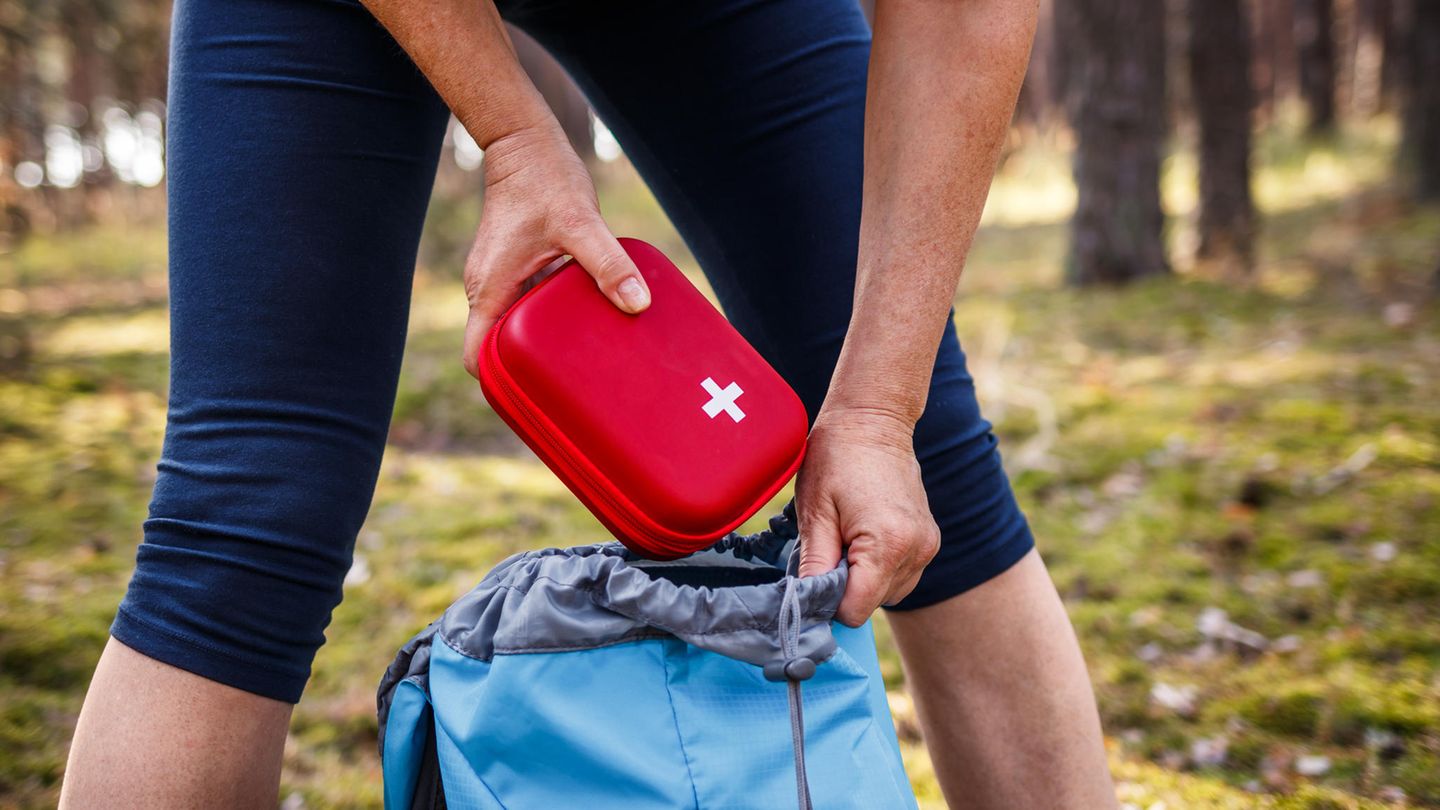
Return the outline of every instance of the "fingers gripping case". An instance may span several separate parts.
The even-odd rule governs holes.
[[[615,537],[636,553],[656,559],[674,559],[707,547],[759,510],[795,474],[803,455],[808,422],[803,405],[790,387],[659,250],[636,239],[619,239],[652,290],[652,306],[637,315],[626,314],[609,302],[583,268],[572,260],[521,298],[489,331],[479,357],[481,387],[491,406]]]

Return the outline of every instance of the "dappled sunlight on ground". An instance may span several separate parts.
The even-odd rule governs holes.
[[[1073,188],[1062,156],[1021,150],[1006,161],[956,302],[956,324],[1019,494],[1090,659],[1122,801],[1135,808],[1346,808],[1440,804],[1440,403],[1440,318],[1431,284],[1440,240],[1440,211],[1411,208],[1383,184],[1393,134],[1384,125],[1318,148],[1265,140],[1256,188],[1267,218],[1258,276],[1240,285],[1185,274],[1116,290],[1070,291],[1059,286]],[[38,238],[0,263],[0,336],[27,347],[0,378],[0,789],[0,805],[53,805],[70,727],[132,563],[162,437],[167,369],[162,232],[152,227]],[[466,313],[459,275],[478,205],[436,201],[414,290],[411,325],[387,455],[346,588],[287,744],[284,794],[313,807],[380,806],[373,686],[395,649],[506,556],[525,549],[602,541],[604,531],[489,409],[458,358]],[[603,208],[615,231],[655,241],[705,288],[688,253],[623,163],[604,166]],[[883,618],[875,623],[883,673],[922,807],[943,807],[905,689],[903,671]],[[1177,257],[1193,200],[1193,162],[1183,153],[1166,162]],[[789,495],[789,489],[745,526],[756,531]]]
[[[163,353],[169,350],[169,325],[167,313],[159,308],[132,314],[118,314],[74,317],[65,319],[41,338],[39,348],[41,352],[59,358],[87,356],[91,357],[136,352]]]

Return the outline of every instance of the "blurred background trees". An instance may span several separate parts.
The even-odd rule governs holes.
[[[1335,18],[1333,0],[1293,0],[1295,40],[1298,60],[1299,92],[1307,108],[1309,130],[1314,135],[1324,135],[1332,131],[1337,122],[1336,97]]]
[[[1014,486],[1084,645],[1125,807],[1325,809],[1440,807],[1440,235],[1440,0],[1039,0],[1041,19],[1028,76],[955,306],[955,324]],[[76,712],[134,560],[165,423],[168,370],[164,131],[169,0],[0,0],[0,808],[53,807]],[[415,273],[408,340],[381,478],[333,624],[290,732],[283,807],[380,807],[373,680],[401,644],[508,553],[599,540],[599,527],[491,411],[456,358],[466,318],[460,274],[482,206],[481,149],[451,121]],[[515,37],[518,54],[593,172],[609,225],[658,244],[705,291],[704,277],[617,144],[561,69],[526,37]],[[875,623],[884,676],[910,775],[925,810],[943,807],[883,615]]]
[[[166,83],[169,11],[168,0],[6,0],[0,4],[0,211],[0,250],[24,238],[33,227],[48,230],[70,227],[117,214],[114,207],[138,207],[137,213],[155,217],[163,208],[163,199],[131,191],[159,186],[163,178],[163,101]]]
[[[1415,173],[1415,192],[1423,199],[1440,200],[1440,4],[1430,0],[1400,0],[1399,4],[1404,14],[1402,33],[1394,39],[1404,41],[1400,46],[1404,64],[1403,77],[1405,100],[1402,158],[1411,164]]]
[[[1070,278],[1077,284],[1116,283],[1168,271],[1165,223],[1158,190],[1161,160],[1175,141],[1194,144],[1198,155],[1197,237],[1186,258],[1241,276],[1253,263],[1258,222],[1250,186],[1252,134],[1299,119],[1308,137],[1331,138],[1342,123],[1392,115],[1404,123],[1400,169],[1419,198],[1440,197],[1440,27],[1437,4],[1428,0],[1182,0],[1151,3],[1105,0],[1045,0],[1030,76],[1017,113],[1017,138],[1072,141],[1078,198],[1071,234]],[[163,184],[163,126],[168,0],[6,0],[0,9],[0,245],[14,245],[33,229],[52,231],[108,218],[155,217],[163,207],[149,190]],[[593,163],[619,154],[604,127],[596,127],[586,101],[565,74],[529,37],[516,34],[517,51],[584,158]],[[474,171],[480,157],[463,132],[453,132],[455,156],[444,171]]]
[[[1250,186],[1253,116],[1255,93],[1251,79],[1252,39],[1244,0],[1189,0],[1186,10],[1190,25],[1187,50],[1190,85],[1198,134],[1199,196],[1197,259],[1214,262],[1249,273],[1254,261],[1256,214]]]
[[[1059,59],[1065,79],[1065,105],[1076,141],[1072,167],[1079,196],[1071,225],[1070,278],[1077,284],[1120,283],[1169,271],[1162,235],[1164,219],[1160,197],[1160,167],[1166,127],[1166,81],[1165,6],[1161,3],[1124,0],[1056,0],[1056,38],[1064,44]]]

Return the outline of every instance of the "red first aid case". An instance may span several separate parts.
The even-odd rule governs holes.
[[[608,301],[582,267],[572,260],[519,299],[486,336],[479,359],[481,387],[491,406],[612,533],[630,549],[648,558],[673,559],[703,549],[753,515],[795,474],[803,455],[807,428],[805,408],[790,387],[660,251],[642,241],[620,240],[652,291],[652,306],[637,315],[626,314]]]

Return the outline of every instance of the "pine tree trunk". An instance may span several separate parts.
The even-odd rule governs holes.
[[[1409,53],[1413,0],[1392,0],[1385,33],[1383,61],[1381,72],[1382,92],[1385,103],[1398,109],[1403,107],[1409,81]]]
[[[1332,131],[1336,123],[1336,64],[1333,34],[1334,11],[1333,0],[1295,0],[1295,34],[1299,65],[1299,89],[1309,113],[1308,127],[1311,134],[1319,135]]]
[[[1252,18],[1253,44],[1253,81],[1257,96],[1256,113],[1261,125],[1267,125],[1277,117],[1280,105],[1295,95],[1297,85],[1298,59],[1295,46],[1294,0],[1252,0],[1248,3]]]
[[[1251,63],[1251,39],[1243,0],[1188,0],[1190,28],[1188,47],[1190,84],[1199,132],[1200,187],[1199,242],[1197,258],[1247,273],[1254,263],[1255,214],[1250,187],[1250,161],[1254,91],[1249,70]]]
[[[72,0],[60,6],[60,31],[70,47],[68,75],[64,92],[74,112],[67,121],[83,144],[98,149],[102,147],[102,134],[95,102],[105,92],[104,81],[107,73],[98,36],[102,23],[92,0]],[[80,205],[68,207],[65,226],[74,227],[95,222],[107,205],[107,188],[115,177],[103,161],[97,170],[82,171],[80,179]]]
[[[1064,43],[1067,104],[1077,143],[1073,167],[1079,198],[1072,224],[1068,272],[1075,284],[1120,284],[1146,276],[1169,272],[1163,241],[1164,220],[1159,191],[1161,152],[1165,129],[1165,4],[1127,0],[1067,0],[1055,4],[1057,39]]]
[[[1036,31],[1027,70],[1017,103],[1014,122],[1042,131],[1050,129],[1054,122],[1056,93],[1053,72],[1054,60],[1052,55],[1054,46],[1053,15],[1050,0],[1039,0]]]
[[[1440,3],[1435,0],[1409,0],[1409,32],[1407,52],[1407,95],[1405,107],[1402,153],[1411,166],[1417,198],[1428,201],[1440,200]]]
[[[1383,72],[1387,34],[1392,13],[1390,0],[1355,0],[1355,31],[1352,40],[1352,87],[1350,105],[1353,114],[1362,117],[1373,116],[1383,108]]]

